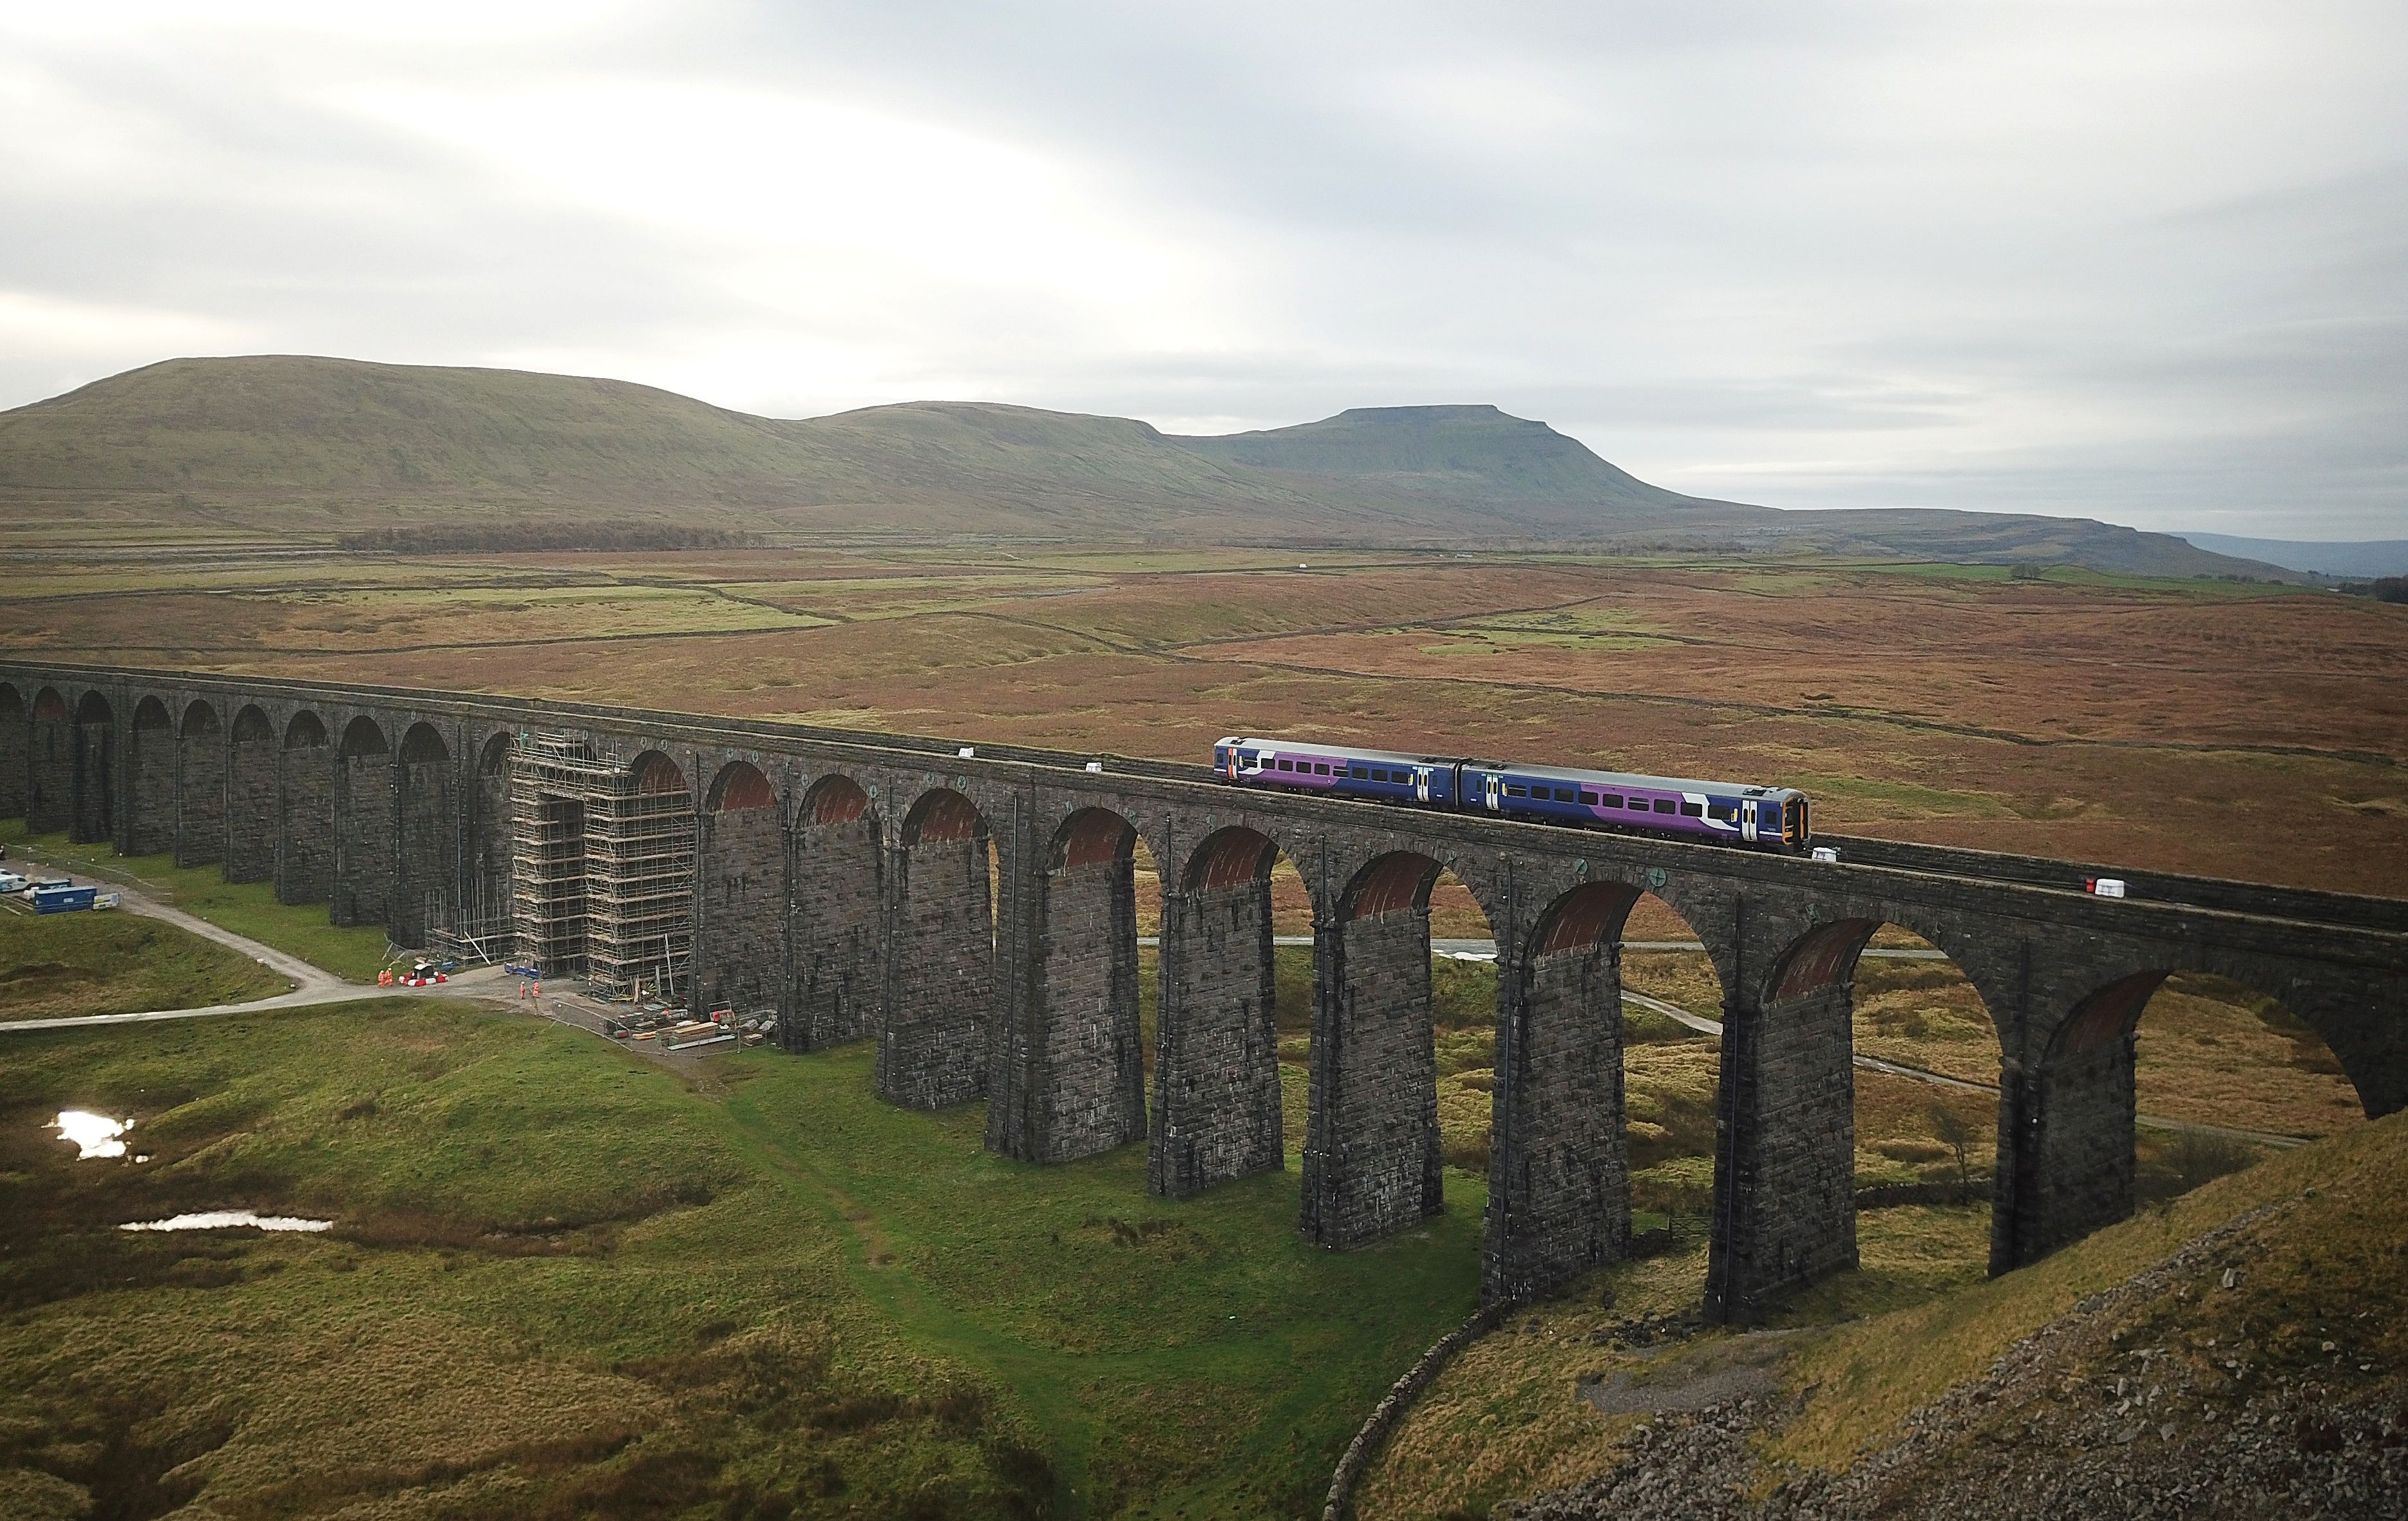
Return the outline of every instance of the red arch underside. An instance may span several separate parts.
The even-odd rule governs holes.
[[[957,793],[942,792],[933,796],[921,806],[914,842],[953,842],[969,839],[975,835],[980,816],[975,806]]]
[[[1542,955],[1594,946],[1618,929],[1638,895],[1638,888],[1617,883],[1594,883],[1576,889],[1561,900],[1541,935],[1533,954]]]
[[[749,764],[738,763],[726,773],[721,784],[717,810],[724,812],[771,807],[775,804],[774,790],[764,774]]]
[[[845,824],[860,820],[868,811],[869,799],[865,791],[847,778],[834,777],[825,780],[811,791],[809,811],[810,821],[819,825]]]
[[[1776,1001],[1834,986],[1849,972],[1864,944],[1880,926],[1872,920],[1840,920],[1808,933],[1792,948],[1771,996]]]
[[[1437,863],[1420,855],[1399,853],[1380,859],[1358,881],[1348,912],[1349,919],[1359,919],[1418,907],[1438,868]]]
[[[1249,829],[1234,828],[1218,832],[1208,839],[1191,860],[1188,876],[1191,890],[1205,890],[1247,885],[1266,874],[1274,850],[1270,839]]]
[[[1118,815],[1103,810],[1087,810],[1073,817],[1064,845],[1064,866],[1069,868],[1118,861],[1132,832],[1130,825]]]

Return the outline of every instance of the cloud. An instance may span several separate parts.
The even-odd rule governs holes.
[[[1837,4],[1219,7],[624,4],[604,7],[497,3],[378,10],[298,5],[0,7],[0,404],[15,404],[167,353],[250,349],[611,373],[775,414],[945,395],[1141,415],[1170,430],[1279,425],[1358,405],[1486,399],[1574,433],[1620,465],[1680,490],[1786,505],[2008,508],[2297,537],[2408,534],[2402,328],[2408,322],[2408,107],[2386,70],[2408,39],[2408,14],[2391,3]]]

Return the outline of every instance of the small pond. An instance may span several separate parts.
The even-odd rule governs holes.
[[[269,1231],[325,1231],[334,1222],[295,1217],[262,1216],[250,1210],[233,1210],[185,1213],[157,1221],[126,1223],[119,1228],[129,1231],[175,1231],[241,1227],[251,1227]]]
[[[129,1149],[122,1137],[132,1128],[132,1120],[120,1121],[102,1114],[78,1110],[60,1112],[50,1127],[58,1131],[62,1139],[79,1146],[79,1159],[122,1157]]]

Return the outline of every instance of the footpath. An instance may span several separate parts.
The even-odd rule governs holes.
[[[508,997],[511,981],[496,967],[465,971],[446,983],[424,989],[390,988],[350,982],[288,954],[201,919],[157,899],[119,877],[79,862],[62,866],[14,847],[28,863],[108,880],[119,899],[119,911],[153,918],[240,953],[288,979],[294,985],[285,993],[245,1002],[183,1009],[0,1022],[0,1034],[232,1015],[399,996],[469,997]]]

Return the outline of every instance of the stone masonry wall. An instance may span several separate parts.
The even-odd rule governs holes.
[[[876,1028],[881,997],[880,921],[882,902],[879,841],[875,818],[865,816],[824,825],[807,818],[796,826],[790,912],[793,963],[792,1014],[781,1028],[788,1050],[813,1050],[867,1037]]]
[[[187,731],[178,739],[178,761],[175,859],[179,867],[194,867],[222,861],[225,847],[225,753],[223,733],[213,714],[189,723]]]
[[[0,686],[0,818],[22,818],[25,813],[29,731],[29,711],[25,697],[13,686]]]
[[[1140,1022],[1133,864],[1125,856],[1066,867],[1048,875],[1043,886],[1043,926],[1038,998],[1037,1161],[1075,1160],[1142,1138],[1146,1129],[1143,1064]]]
[[[337,756],[337,843],[329,922],[338,925],[387,925],[394,875],[394,769],[390,753],[380,749],[369,753]]]
[[[780,1007],[786,978],[784,941],[785,852],[780,811],[774,805],[706,812],[701,818],[703,850],[697,864],[701,915],[696,926],[694,980],[703,1010],[729,1007],[740,1014]]]
[[[119,809],[122,805],[116,739],[113,723],[105,717],[75,724],[73,735],[72,819],[69,839],[79,842],[101,842],[114,839]]]
[[[1265,880],[1170,894],[1164,906],[1152,1150],[1149,1156],[1149,1190],[1159,1197],[1185,1198],[1230,1179],[1283,1167],[1283,1135],[1275,1018],[1270,888]]]
[[[2080,1050],[2059,1054],[2045,1069],[2026,1074],[2027,1129],[2020,1141],[2014,1260],[2026,1263],[2131,1214],[2134,1201],[2135,1048],[2130,1036],[2117,1034]]]
[[[70,826],[72,803],[71,755],[73,738],[64,708],[51,716],[36,710],[30,727],[27,817],[29,833],[38,835],[65,831]]]
[[[429,936],[427,907],[429,894],[447,895],[452,890],[453,821],[452,763],[447,753],[414,759],[406,750],[396,771],[399,830],[394,897],[387,918],[390,936],[397,944],[423,947]]]
[[[126,854],[136,855],[161,854],[172,849],[176,835],[176,776],[178,760],[174,733],[161,712],[157,723],[146,725],[139,711],[129,737],[125,786],[127,814],[124,834]]]
[[[507,917],[511,867],[512,806],[509,792],[509,775],[507,766],[502,770],[480,773],[475,783],[468,877],[471,892],[482,897],[487,913]]]
[[[1484,1299],[1523,1299],[1601,1263],[1621,1259],[1628,1250],[1630,1221],[1618,943],[1599,941],[1534,956],[1520,971],[1525,990],[1511,1016],[1516,1021],[1511,1073],[1498,1073],[1497,1145],[1492,1154],[1492,1212],[1501,1212]]]
[[[228,882],[268,882],[276,877],[280,839],[283,826],[280,787],[280,752],[273,733],[252,714],[253,723],[237,718],[228,753],[223,876]]]
[[[1426,908],[1408,908],[1354,919],[1322,939],[1336,939],[1337,973],[1315,1012],[1312,1083],[1314,1112],[1309,1120],[1304,1181],[1305,1228],[1314,1241],[1332,1248],[1356,1244],[1409,1227],[1442,1207]]]
[[[276,869],[276,896],[286,904],[326,903],[332,894],[335,825],[331,750],[322,740],[284,750],[281,756],[281,798]]]
[[[985,1093],[989,1012],[993,987],[993,941],[986,836],[982,830],[971,839],[924,841],[893,853],[894,909],[888,947],[885,1010],[880,1030],[877,1075],[880,1096],[907,1108],[933,1110],[972,1100]]]
[[[1775,1002],[1741,1016],[1752,1025],[1734,1054],[1728,1010],[1724,1061],[1737,1088],[1727,1100],[1728,1122],[1739,1132],[1732,1144],[1732,1252],[1726,1313],[1734,1319],[1751,1320],[1783,1292],[1856,1265],[1854,1177],[1852,990],[1842,982]]]

